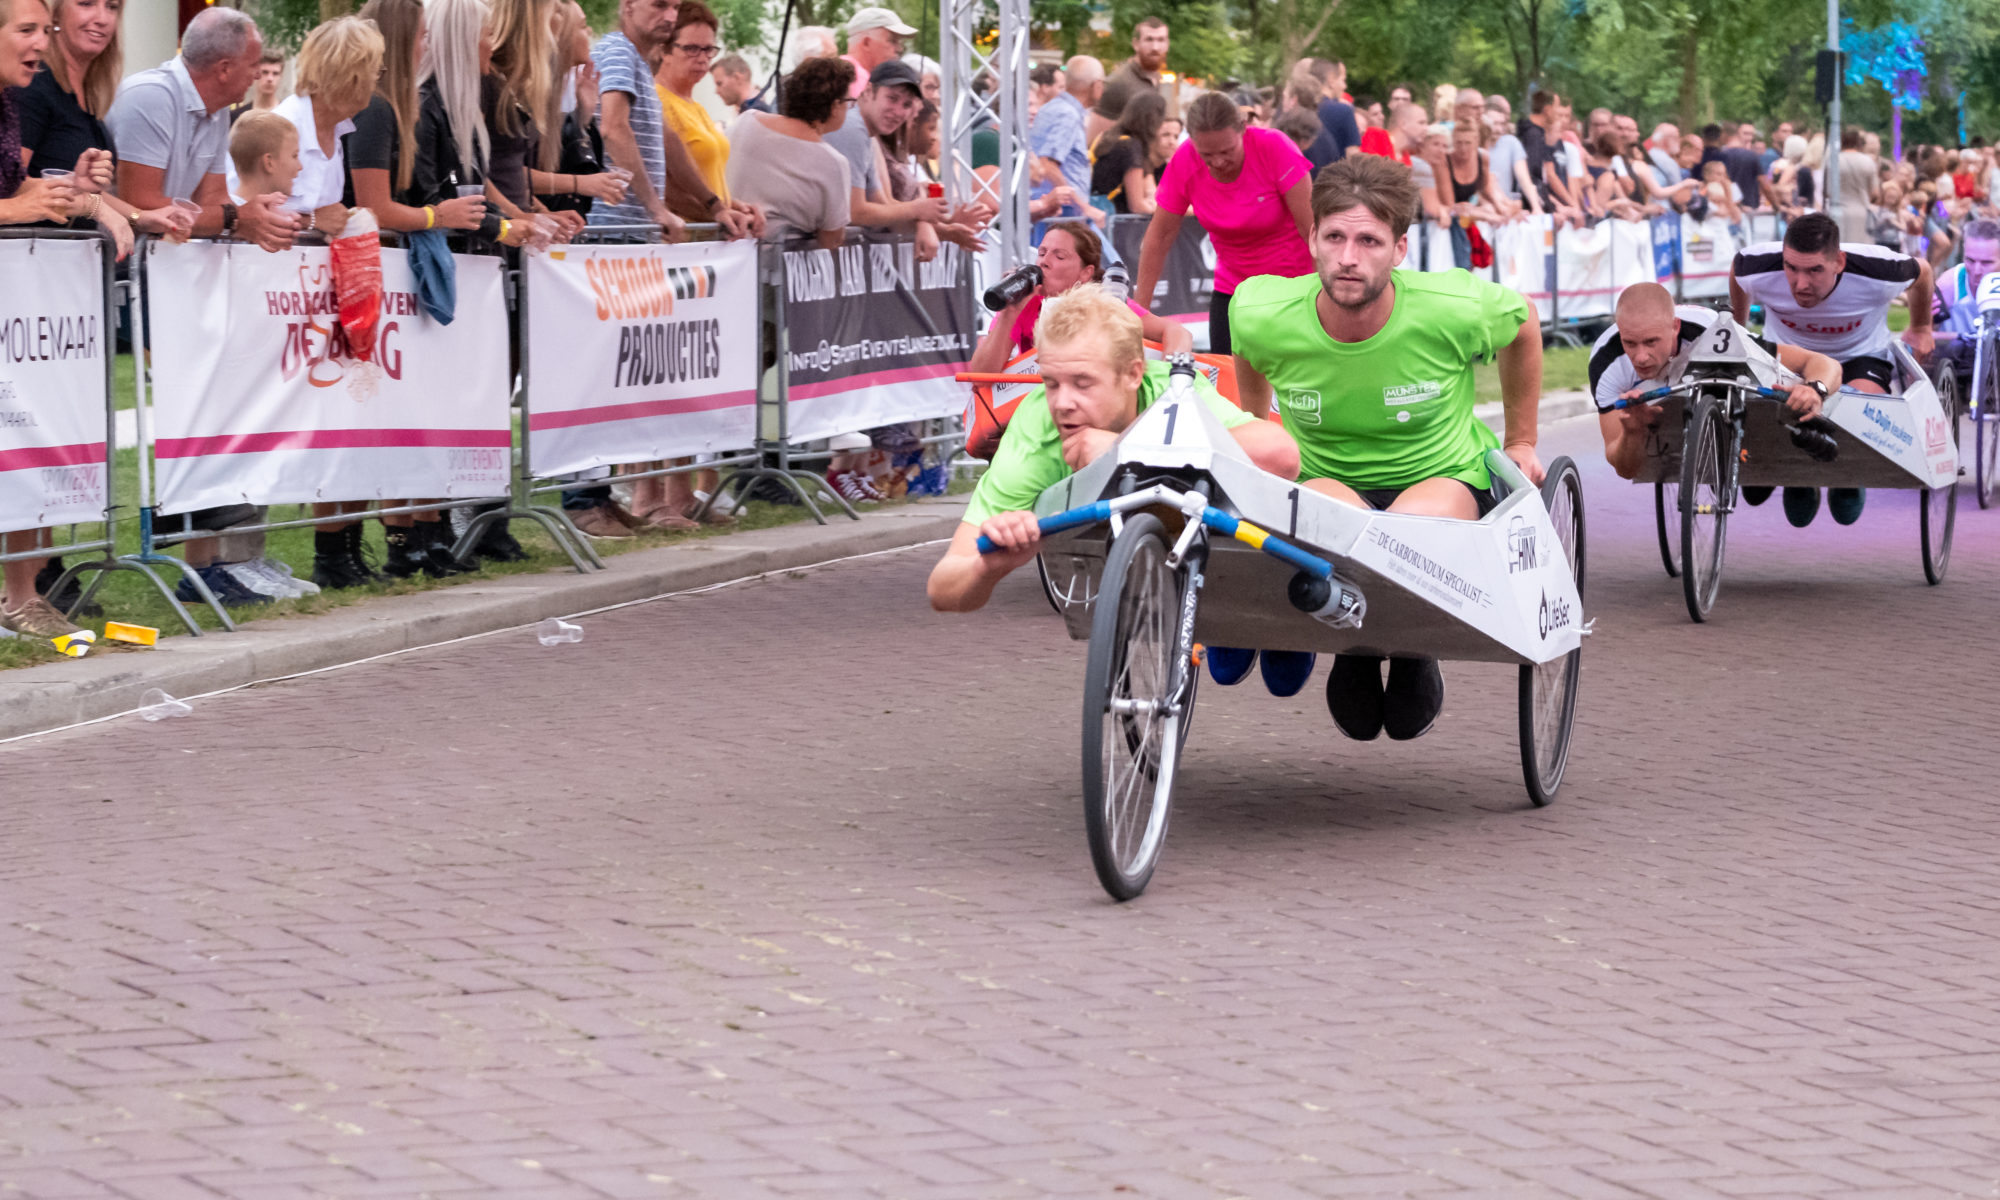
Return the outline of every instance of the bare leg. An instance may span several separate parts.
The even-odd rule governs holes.
[[[4,593],[0,593],[0,606],[16,611],[37,597],[34,581],[47,559],[36,558],[5,562],[4,567]],[[0,539],[0,551],[15,553],[38,549],[45,545],[42,530],[28,530],[8,534]]]
[[[1447,477],[1434,477],[1407,488],[1389,507],[1389,512],[1444,517],[1466,520],[1477,520],[1479,515],[1477,502],[1469,488],[1458,480]]]

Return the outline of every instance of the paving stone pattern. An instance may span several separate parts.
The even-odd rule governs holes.
[[[1068,642],[1029,579],[1012,579],[984,615],[935,617],[920,594],[933,551],[912,552],[586,618],[584,643],[545,650],[523,631],[201,702],[189,720],[106,724],[0,750],[0,1186],[29,1197],[1109,1197],[1992,1197],[2000,1187],[2000,886],[1993,722],[2000,514],[1963,510],[1952,580],[1923,586],[1912,495],[1876,493],[1860,526],[1791,531],[1774,502],[1739,519],[1715,622],[1695,628],[1656,560],[1647,494],[1608,476],[1587,420],[1547,439],[1586,463],[1591,561],[1586,679],[1573,770],[1555,806],[1529,810],[1519,777],[1512,670],[1454,664],[1445,719],[1419,743],[1353,745],[1333,733],[1319,698],[1205,687],[1163,867],[1140,902],[1112,905],[1090,874],[1076,792],[1081,647]]]

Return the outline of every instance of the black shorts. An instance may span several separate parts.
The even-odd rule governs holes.
[[[1407,488],[1386,488],[1382,489],[1353,489],[1372,510],[1382,511],[1388,509]],[[1461,480],[1456,480],[1471,493],[1478,507],[1477,511],[1482,518],[1495,508],[1498,502],[1491,491],[1478,489]]]
[[[1858,356],[1840,362],[1844,384],[1850,384],[1865,379],[1877,384],[1886,392],[1894,392],[1895,367],[1888,359],[1872,356]]]
[[[1229,306],[1234,294],[1218,291],[1212,292],[1208,330],[1209,352],[1217,354],[1231,354],[1233,345],[1229,321]]]

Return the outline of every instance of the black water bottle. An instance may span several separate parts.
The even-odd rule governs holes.
[[[1042,273],[1038,266],[1026,265],[1015,270],[987,289],[983,296],[983,303],[990,311],[997,312],[1026,299],[1043,281]]]

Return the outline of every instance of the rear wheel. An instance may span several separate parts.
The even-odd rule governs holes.
[[[1093,865],[1104,888],[1117,900],[1133,899],[1144,890],[1157,863],[1167,830],[1175,772],[1193,696],[1190,645],[1180,644],[1186,573],[1168,566],[1169,544],[1162,521],[1148,513],[1129,517],[1110,548],[1099,585],[1086,670],[1082,736],[1084,810]]]
[[[1663,565],[1670,579],[1680,576],[1680,540],[1677,529],[1679,508],[1679,480],[1655,481],[1655,498],[1656,528]]]
[[[1524,777],[1531,800],[1537,807],[1548,804],[1555,796],[1565,770],[1571,739],[1580,674],[1581,645],[1575,650],[1548,663],[1520,667],[1519,696],[1520,740]],[[1581,603],[1585,576],[1585,527],[1580,475],[1571,460],[1563,456],[1549,466],[1541,492],[1557,539],[1563,550]],[[1581,626],[1582,612],[1575,618]]]
[[[1683,444],[1680,487],[1682,580],[1687,608],[1693,621],[1706,622],[1719,590],[1728,518],[1725,506],[1732,478],[1730,458],[1735,452],[1734,431],[1714,396],[1700,397],[1690,414]]]
[[[1955,481],[1942,488],[1923,490],[1920,495],[1920,527],[1922,558],[1925,576],[1929,584],[1936,585],[1943,581],[1947,572],[1955,523],[1958,490]],[[1947,364],[1938,371],[1935,383],[1941,404],[1949,422],[1953,419],[1958,407],[1958,379]]]

